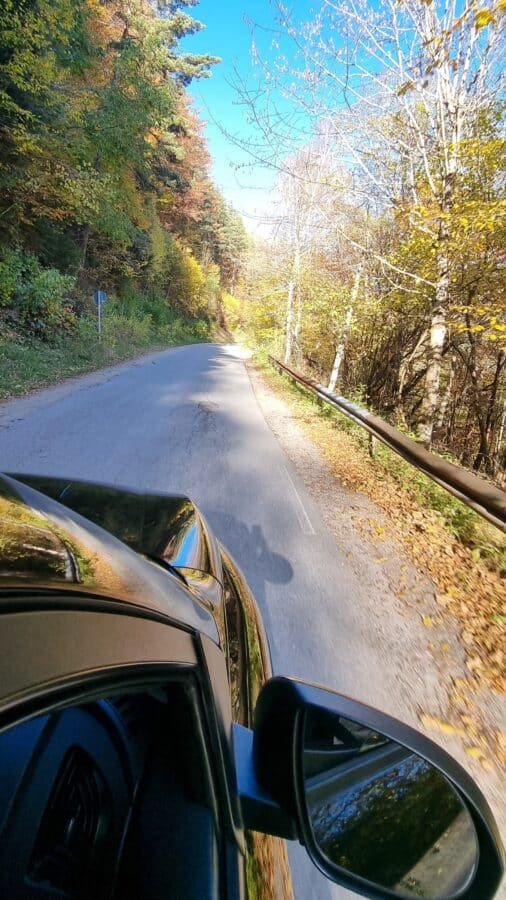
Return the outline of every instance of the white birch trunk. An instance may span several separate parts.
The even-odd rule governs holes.
[[[285,341],[285,353],[284,360],[285,364],[289,363],[292,357],[294,344],[297,340],[298,336],[298,329],[300,326],[301,304],[300,289],[300,253],[299,238],[297,233],[294,254],[291,277],[288,285],[286,310]],[[297,320],[294,325],[295,314],[294,303],[296,297],[298,303],[297,316]]]
[[[439,407],[440,399],[440,387],[442,359],[447,332],[447,315],[449,304],[450,282],[450,269],[448,253],[449,232],[446,220],[441,219],[438,237],[437,279],[435,297],[435,305],[431,314],[429,360],[425,380],[420,419],[418,426],[418,437],[427,449],[431,448],[433,430]],[[451,209],[453,189],[453,174],[451,173],[446,177],[442,207],[444,213]]]
[[[433,311],[431,319],[430,336],[429,362],[425,379],[424,394],[422,405],[421,416],[418,427],[418,436],[426,448],[430,449],[432,438],[435,417],[438,409],[440,393],[440,381],[443,351],[447,332],[446,319],[444,308],[436,307]]]
[[[349,305],[345,317],[338,344],[337,345],[332,369],[328,386],[328,391],[334,391],[338,380],[341,367],[343,361],[349,333],[356,303],[362,274],[362,265],[360,265],[356,271]]]
[[[291,278],[288,284],[286,308],[285,329],[285,346],[284,361],[287,365],[291,359],[292,351],[293,323],[293,307],[294,285],[293,277]]]

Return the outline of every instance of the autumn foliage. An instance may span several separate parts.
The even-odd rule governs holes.
[[[182,52],[180,39],[202,28],[185,10],[192,2],[152,3],[140,0],[3,0],[0,25],[0,329],[7,337],[10,333],[47,339],[71,330],[91,306],[91,294],[98,286],[117,298],[118,312],[132,311],[131,294],[142,296],[142,312],[160,317],[162,308],[190,317],[211,318],[219,313],[221,290],[234,284],[245,239],[241,221],[222,199],[208,175],[210,164],[201,125],[184,88],[193,79],[207,76],[216,58]]]
[[[504,140],[503,122],[504,2],[465,0],[457,4],[434,0],[337,0],[320,2],[311,12],[275,2],[277,53],[263,57],[255,79],[237,82],[239,101],[253,120],[262,123],[262,135],[250,150],[279,172],[277,204],[268,212],[275,224],[270,245],[256,250],[250,266],[245,319],[257,342],[267,344],[332,388],[375,409],[424,443],[504,485],[506,474],[506,380]],[[284,96],[282,116],[275,98]]]

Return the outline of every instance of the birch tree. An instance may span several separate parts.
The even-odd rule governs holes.
[[[325,246],[330,253],[333,237],[328,227],[331,205],[335,205],[336,182],[338,178],[337,164],[332,154],[332,145],[326,133],[322,132],[317,139],[285,161],[284,171],[278,179],[277,190],[279,198],[278,219],[275,238],[285,245],[290,258],[286,305],[284,359],[287,364],[295,352],[300,361],[299,337],[303,310],[303,294],[301,280],[303,268],[311,264],[311,254]]]
[[[330,377],[328,387],[328,391],[334,391],[339,378],[341,368],[344,357],[348,335],[350,330],[359,292],[363,269],[363,262],[356,267],[349,305],[346,311],[344,320],[336,350]]]
[[[280,2],[275,2],[278,30],[293,47],[269,63],[259,64],[265,82],[254,92],[239,84],[240,97],[251,109],[265,141],[263,160],[282,169],[285,163],[275,151],[300,138],[301,131],[324,121],[353,183],[357,201],[366,198],[379,215],[388,209],[429,243],[434,265],[431,272],[423,275],[414,266],[396,264],[389,255],[342,230],[342,237],[381,266],[387,277],[402,290],[418,296],[425,305],[428,331],[425,383],[418,424],[419,438],[429,447],[438,411],[443,353],[447,341],[452,279],[451,234],[452,211],[461,186],[461,147],[476,134],[481,115],[494,103],[500,89],[501,30],[498,24],[501,6],[468,0],[381,0],[373,5],[367,0],[322,0],[308,21],[297,21],[292,10]],[[293,120],[273,99],[277,93],[293,111]],[[261,139],[254,149],[257,160],[262,156]]]

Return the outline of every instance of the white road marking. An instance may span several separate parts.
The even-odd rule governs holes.
[[[315,535],[316,533],[296,487],[290,474],[284,465],[283,468],[290,484],[296,499],[296,513],[302,532],[307,535]]]

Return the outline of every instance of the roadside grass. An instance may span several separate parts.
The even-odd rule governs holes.
[[[59,338],[49,343],[31,339],[24,339],[15,334],[0,337],[0,399],[4,400],[39,387],[61,382],[68,378],[99,369],[153,350],[212,339],[211,325],[203,320],[191,321],[175,315],[172,321],[158,328],[149,315],[139,319],[130,319],[123,315],[113,314],[104,318],[102,341],[98,341],[96,320],[88,318],[81,318],[77,332]]]
[[[321,405],[305,391],[274,370],[265,358],[255,356],[252,361],[270,388],[285,401],[293,417],[326,458],[335,477],[342,484],[369,497],[385,514],[392,535],[401,542],[419,570],[431,577],[436,587],[435,594],[441,612],[455,615],[461,624],[461,637],[466,650],[470,684],[476,687],[485,684],[500,692],[505,691],[505,625],[504,604],[506,565],[506,536],[500,531],[384,446],[379,445],[373,459],[369,454],[368,436],[365,430],[329,407]],[[357,527],[376,538],[383,530],[379,523],[357,523]],[[423,616],[423,623],[429,628],[438,623],[429,616]]]

